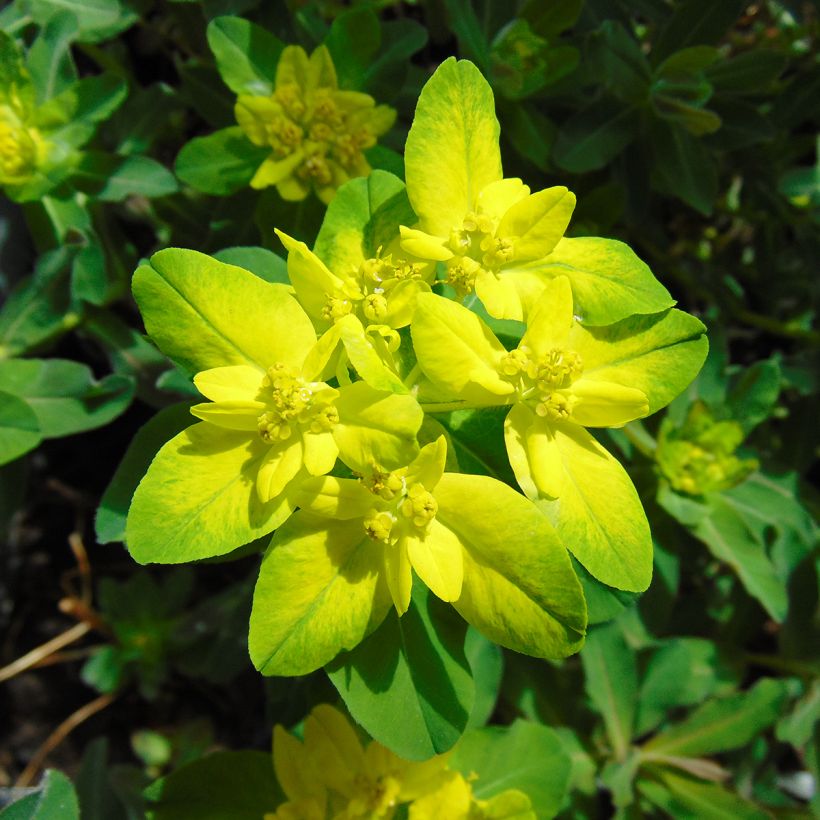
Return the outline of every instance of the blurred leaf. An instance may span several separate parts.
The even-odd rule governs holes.
[[[762,544],[755,538],[736,508],[719,495],[711,495],[708,500],[709,514],[693,527],[693,533],[708,546],[715,557],[729,565],[739,578],[749,594],[758,600],[775,621],[781,622],[785,619],[788,608],[788,598],[784,579],[779,578]]]
[[[239,127],[235,126],[221,130],[207,136],[193,139],[183,147],[176,159],[175,171],[180,180],[198,190],[211,194],[226,195],[248,185],[258,167],[268,154],[268,149],[255,146],[247,138]]]
[[[517,789],[528,795],[537,818],[549,818],[556,814],[567,790],[571,768],[571,761],[558,735],[549,727],[518,719],[508,727],[488,727],[468,732],[457,746],[450,761],[450,767],[460,771],[468,777],[473,773],[479,776],[473,784],[473,793],[476,799],[484,800],[508,789]]]
[[[57,770],[46,769],[37,791],[8,806],[0,811],[1,820],[80,820],[79,807],[76,793],[70,779]]]
[[[635,735],[642,735],[657,727],[673,707],[697,705],[714,693],[719,685],[731,685],[735,677],[720,654],[716,645],[710,640],[695,638],[677,638],[669,640],[652,654],[646,669],[641,687]]]
[[[361,89],[369,92],[380,102],[390,102],[399,94],[408,71],[410,57],[424,47],[428,39],[427,29],[414,20],[403,18],[396,20],[390,20],[382,23],[380,52],[365,66],[361,79]]]
[[[779,361],[773,358],[756,362],[742,372],[739,378],[732,383],[727,399],[727,403],[732,418],[740,422],[747,434],[759,424],[769,418],[780,394],[781,374]]]
[[[27,56],[27,63],[37,94],[38,103],[44,103],[64,91],[77,80],[77,72],[71,56],[70,45],[79,30],[78,19],[73,13],[59,11],[41,22],[42,29],[32,44]],[[35,9],[41,0],[31,0]]]
[[[702,142],[698,140],[683,130],[656,120],[652,132],[653,150],[655,157],[653,171],[655,175],[654,182],[666,193],[682,200],[707,217],[711,214],[718,190],[718,179],[714,162]]]
[[[95,531],[98,542],[104,544],[116,541],[124,541],[127,512],[134,492],[139,482],[145,474],[151,461],[162,445],[194,422],[194,417],[189,413],[189,403],[181,403],[161,410],[140,429],[132,439],[127,450],[101,498],[95,519]]]
[[[558,131],[553,148],[554,159],[561,168],[574,173],[583,173],[604,167],[632,141],[638,132],[640,116],[637,110],[609,98],[602,98],[582,108],[565,121]]]
[[[68,12],[76,16],[79,26],[77,39],[83,42],[97,42],[112,36],[137,21],[137,15],[130,9],[125,9],[119,0],[28,0],[31,15],[35,22],[42,26],[47,24],[55,15]]]
[[[369,6],[360,6],[349,10],[336,17],[332,24],[325,43],[331,54],[336,70],[340,88],[359,89],[363,87],[364,79],[381,45],[381,30],[379,18]]]
[[[116,153],[120,155],[138,154],[146,152],[155,144],[181,107],[180,103],[173,89],[164,83],[156,83],[145,88],[133,89],[124,104],[107,124],[107,133],[112,134],[112,142],[116,147]]]
[[[718,42],[730,25],[736,20],[747,4],[746,0],[726,0],[716,3],[711,0],[685,0],[677,4],[672,15],[661,31],[652,51],[654,61],[659,62],[680,49],[694,45],[712,45]]]
[[[265,96],[271,94],[275,86],[276,68],[284,45],[277,37],[250,21],[238,17],[224,16],[212,20],[207,27],[207,40],[216,60],[218,70],[226,85],[238,95],[244,94]]]
[[[255,751],[226,751],[214,753],[186,765],[151,785],[145,793],[152,803],[148,813],[151,820],[258,820],[266,814],[275,812],[278,805],[285,799],[274,778],[271,754]]]
[[[39,445],[42,439],[38,419],[33,410],[26,401],[14,394],[0,390],[0,464],[5,464],[14,460]]]
[[[421,584],[414,584],[411,608],[400,618],[391,610],[384,622],[373,634],[352,651],[344,653],[326,668],[328,675],[338,690],[352,716],[374,738],[402,757],[414,760],[422,760],[450,749],[465,730],[473,704],[474,687],[464,650],[466,626],[450,607],[437,599]]]
[[[588,572],[576,559],[572,556],[573,568],[582,586],[588,610],[588,622],[590,626],[610,621],[621,613],[633,603],[636,598],[635,594],[626,592],[607,585],[599,581]]]
[[[62,247],[56,250],[42,254],[37,261],[34,274],[20,283],[0,309],[0,357],[20,354],[31,350],[59,336],[76,326],[80,320],[80,316],[72,306],[69,287],[70,265],[74,253],[73,249]]]
[[[643,747],[644,753],[693,757],[738,749],[763,732],[778,719],[787,692],[782,681],[773,679],[762,679],[748,691],[706,702],[686,719],[650,739]]]
[[[519,12],[520,17],[526,19],[537,33],[549,39],[553,38],[576,23],[583,7],[585,0],[553,0],[547,4],[541,0],[525,0]]]
[[[549,170],[549,160],[557,130],[556,126],[540,112],[536,106],[523,102],[503,107],[499,106],[505,127],[503,136],[510,142],[517,152],[541,170]]]
[[[784,53],[771,49],[757,47],[727,59],[717,61],[707,68],[706,74],[711,83],[721,92],[742,95],[755,95],[764,92],[782,73],[788,61]]]
[[[148,778],[141,770],[133,766],[110,765],[107,738],[99,737],[86,746],[83,755],[80,769],[75,779],[75,784],[78,795],[82,820],[142,820],[145,816],[145,802],[140,793],[148,784]]]
[[[708,783],[691,777],[661,770],[658,775],[659,782],[647,779],[643,779],[638,782],[638,788],[649,800],[672,817],[702,820],[767,820],[771,815],[738,795],[715,783]]]
[[[467,726],[468,729],[481,727],[489,721],[495,708],[501,686],[504,663],[504,658],[500,647],[483,636],[475,628],[470,626],[467,631],[464,649],[475,685],[475,695],[472,709]]]
[[[590,40],[589,62],[591,67],[602,80],[604,85],[619,99],[627,103],[644,103],[648,98],[651,75],[650,66],[636,38],[616,21],[606,21]]]
[[[789,743],[796,749],[802,749],[810,740],[820,720],[820,680],[816,679],[808,683],[808,688],[804,695],[794,704],[789,714],[781,717],[776,726],[776,736],[778,740]]]
[[[177,67],[181,83],[177,91],[180,100],[195,110],[208,124],[213,130],[234,126],[236,121],[234,115],[235,97],[224,85],[218,72],[210,66],[191,61]]]
[[[86,151],[72,174],[72,181],[77,188],[90,196],[103,201],[120,201],[130,195],[136,195],[153,198],[167,195],[177,190],[177,182],[172,173],[153,159],[142,156],[119,156],[96,151]]]
[[[96,381],[88,367],[76,362],[58,359],[8,359],[0,362],[0,388],[25,400],[36,415],[43,437],[48,438],[69,435],[102,426],[121,414],[130,404],[133,394],[133,380],[125,376],[111,375]]]
[[[475,62],[483,73],[487,73],[489,66],[489,32],[484,31],[472,3],[468,0],[443,0],[447,12],[450,29],[454,32],[458,40],[459,52],[462,56]]]
[[[586,693],[603,719],[615,758],[619,761],[625,760],[632,736],[638,693],[637,671],[634,653],[627,645],[618,626],[614,623],[593,628],[588,633],[586,643],[581,652],[581,660],[584,668]]]
[[[729,98],[716,98],[713,102],[714,111],[721,118],[721,128],[709,136],[706,142],[710,147],[725,151],[733,151],[747,146],[770,141],[776,136],[776,131],[769,118],[760,112],[757,107],[745,101]]]

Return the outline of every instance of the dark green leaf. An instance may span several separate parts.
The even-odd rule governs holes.
[[[610,98],[601,98],[581,109],[567,120],[559,130],[553,148],[553,155],[557,164],[564,169],[576,173],[581,173],[602,168],[623,150],[637,136],[640,117],[637,110]]]
[[[290,281],[288,277],[286,260],[266,248],[245,246],[226,248],[213,254],[214,258],[222,262],[240,267],[250,271],[266,281],[289,285]]]
[[[341,88],[358,89],[363,87],[365,77],[379,50],[381,42],[381,32],[379,19],[371,7],[361,6],[347,11],[337,17],[332,24],[325,43],[331,54]]]
[[[473,61],[486,73],[489,65],[489,40],[488,33],[483,30],[473,5],[469,0],[445,0],[444,4],[447,11],[450,27],[457,37],[460,53],[465,57]]]
[[[0,464],[5,464],[14,460],[37,446],[42,439],[38,419],[33,410],[25,400],[12,393],[0,390]]]
[[[662,30],[652,52],[656,64],[675,52],[688,46],[701,45],[712,45],[718,42],[725,32],[747,5],[746,0],[725,0],[716,3],[711,0],[686,0],[677,5],[674,12]]]
[[[257,147],[249,141],[240,128],[236,126],[218,131],[208,136],[193,139],[182,148],[175,162],[175,171],[180,180],[202,192],[219,195],[230,194],[248,185],[256,170],[269,153],[267,149]]]
[[[781,381],[781,369],[777,358],[757,362],[745,370],[732,385],[727,398],[728,405],[732,418],[740,422],[747,433],[770,416],[779,396]]]
[[[647,100],[651,75],[650,66],[636,38],[616,21],[606,21],[591,39],[589,58],[596,73],[617,98],[628,103],[640,103]]]
[[[410,609],[399,619],[392,609],[382,625],[354,650],[343,654],[327,667],[328,675],[338,690],[352,716],[377,740],[406,759],[421,760],[450,749],[459,738],[467,725],[473,703],[474,687],[464,650],[466,626],[450,606],[438,600],[421,584],[415,584]]]
[[[526,0],[519,12],[520,16],[528,21],[533,29],[542,36],[551,39],[575,24],[580,14],[585,0],[553,0],[553,2],[546,3],[541,0]]]
[[[465,653],[470,666],[475,685],[475,697],[467,728],[477,728],[486,724],[492,716],[499,694],[503,674],[504,660],[501,648],[483,636],[474,627],[468,627],[465,643]]]
[[[412,19],[399,19],[382,23],[382,43],[380,53],[366,66],[361,78],[361,89],[369,92],[380,102],[389,102],[399,94],[408,71],[410,57],[423,48],[428,40],[427,29]]]
[[[152,820],[259,820],[267,813],[273,813],[284,798],[276,782],[270,754],[256,751],[229,751],[215,753],[182,767],[151,785],[144,793],[152,802],[149,812]]]
[[[504,135],[520,155],[528,160],[541,170],[548,170],[549,160],[557,130],[556,126],[539,111],[537,107],[522,102],[502,109],[501,115],[505,125]]]
[[[780,75],[786,66],[787,58],[785,54],[773,49],[755,48],[728,59],[716,62],[707,68],[706,75],[718,91],[742,95],[756,95],[766,90]]]

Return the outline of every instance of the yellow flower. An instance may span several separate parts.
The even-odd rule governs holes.
[[[350,178],[367,175],[371,170],[363,151],[374,146],[378,137],[387,132],[395,120],[396,112],[388,106],[379,105],[367,94],[339,89],[332,59],[326,47],[320,46],[309,56],[299,45],[284,48],[277,67],[275,89],[270,96],[241,95],[237,100],[235,112],[238,124],[255,145],[271,148],[271,154],[258,169],[251,181],[251,186],[258,189],[275,185],[283,199],[295,201],[304,199],[313,188],[322,201],[329,202],[340,185]]]
[[[274,728],[273,754],[276,776],[288,800],[272,815],[267,815],[266,820],[321,820],[328,817],[337,820],[373,820],[392,817],[396,807],[436,790],[448,776],[446,755],[437,756],[425,762],[404,761],[374,740],[363,746],[354,729],[340,712],[328,705],[318,705],[304,722],[304,743],[290,735],[281,725]]]
[[[0,185],[18,185],[28,180],[45,157],[47,145],[36,128],[27,125],[11,105],[0,104]]]

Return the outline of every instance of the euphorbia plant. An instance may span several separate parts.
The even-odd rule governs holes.
[[[264,674],[303,675],[354,649],[394,611],[407,613],[418,580],[493,642],[536,657],[563,658],[581,647],[587,620],[585,599],[568,552],[605,584],[632,592],[646,589],[651,575],[651,539],[638,495],[618,461],[584,428],[621,426],[667,405],[696,375],[707,349],[702,323],[671,307],[672,300],[642,262],[623,244],[600,238],[563,239],[575,198],[561,186],[533,194],[520,179],[503,179],[491,90],[473,64],[448,60],[423,89],[407,148],[407,186],[383,171],[343,185],[328,212],[314,249],[284,234],[291,289],[188,250],[163,250],[135,273],[134,291],[149,334],[208,400],[191,408],[200,421],[161,448],[133,498],[126,535],[130,551],[140,561],[178,562],[224,554],[273,531],[256,586],[249,641],[252,660]],[[505,447],[521,493],[495,476],[468,474],[460,464],[449,413],[491,414],[495,406],[510,407],[505,427],[488,427]],[[502,344],[478,313],[505,319]],[[469,444],[480,455],[489,444],[478,439]]]

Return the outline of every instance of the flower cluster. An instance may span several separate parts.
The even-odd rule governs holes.
[[[363,746],[353,727],[339,711],[327,705],[316,706],[304,722],[304,740],[300,741],[281,726],[275,726],[273,748],[275,774],[288,800],[272,814],[267,814],[265,820],[373,820],[392,818],[399,806],[405,807],[411,820],[432,820],[443,817],[453,820],[477,820],[494,817],[515,817],[521,820],[535,820],[530,800],[523,792],[509,788],[487,800],[479,800],[474,796],[470,780],[448,767],[448,755],[440,755],[423,762],[405,761],[374,740]]]
[[[206,401],[191,408],[197,422],[162,447],[135,494],[128,517],[127,544],[137,561],[178,562],[226,554],[275,530],[261,565],[251,617],[249,647],[255,666],[267,675],[307,674],[361,643],[391,611],[407,613],[414,583],[421,582],[493,642],[537,657],[564,658],[582,646],[587,618],[585,599],[570,553],[601,583],[641,592],[650,583],[652,543],[641,502],[623,467],[587,428],[619,427],[665,406],[693,380],[707,351],[702,323],[673,308],[669,294],[627,247],[608,239],[563,237],[576,200],[561,186],[533,193],[518,179],[503,179],[492,91],[472,63],[447,60],[423,89],[406,148],[407,184],[380,170],[344,184],[330,205],[314,248],[279,232],[288,254],[289,286],[268,283],[244,270],[190,251],[162,250],[134,274],[134,292],[151,338],[192,377]],[[284,130],[323,105],[332,73],[323,51],[308,58],[294,50],[283,55],[271,112],[290,118],[254,133],[281,148]],[[481,459],[494,440],[506,451],[509,470],[492,474]],[[460,431],[465,419],[481,422],[482,438],[465,442]],[[464,800],[465,786],[450,784],[454,800]]]
[[[300,46],[289,46],[284,49],[277,66],[275,88],[271,95],[240,95],[235,106],[236,121],[254,145],[270,148],[270,156],[260,165],[251,181],[251,186],[259,189],[275,185],[280,195],[287,200],[302,200],[314,189],[322,201],[329,202],[340,185],[352,177],[367,176],[370,168],[363,151],[376,145],[377,138],[389,130],[395,120],[396,112],[387,106],[375,104],[373,98],[364,93],[339,89],[332,59],[326,47],[320,46],[309,56]]]

